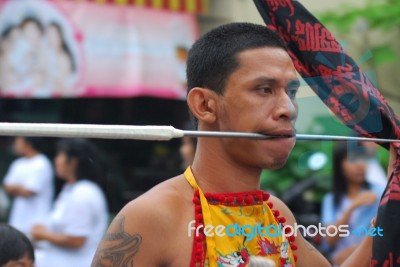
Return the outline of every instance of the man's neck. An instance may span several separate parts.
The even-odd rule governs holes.
[[[261,169],[248,167],[235,162],[227,156],[220,152],[218,145],[204,146],[198,145],[195,158],[192,166],[192,170],[198,184],[203,192],[218,193],[245,192],[254,191],[259,189],[259,180]]]

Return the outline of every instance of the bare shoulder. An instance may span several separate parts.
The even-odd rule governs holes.
[[[295,221],[296,222],[295,218],[293,214],[284,202],[275,196],[271,195],[270,196],[269,201],[273,203],[273,208],[279,210],[280,214],[286,218],[286,220],[287,224],[294,225]]]
[[[191,203],[193,192],[190,186],[183,177],[183,174],[172,178],[156,186],[138,198],[130,202],[121,210],[120,214],[125,216],[127,218],[135,218],[139,217],[140,221],[145,221],[147,226],[151,226],[151,223],[156,219],[159,219],[153,223],[159,223],[161,219],[164,224],[173,224],[177,222],[173,220],[179,219],[179,217],[175,215],[181,214],[183,209]]]
[[[192,191],[182,175],[170,179],[158,185],[141,196],[130,202],[119,212],[110,225],[108,230],[98,248],[92,263],[92,267],[109,266],[133,266],[134,261],[136,266],[158,266],[165,265],[170,244],[174,242],[175,234],[174,227],[181,225],[186,216],[190,216]]]

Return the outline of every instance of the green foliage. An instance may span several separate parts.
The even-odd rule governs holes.
[[[373,47],[370,49],[373,55],[373,60],[375,64],[382,64],[391,62],[396,59],[397,56],[393,50],[389,45],[379,45],[381,46],[377,46]]]
[[[318,16],[319,19],[325,24],[330,24],[336,27],[344,33],[348,33],[356,21],[361,18],[366,21],[370,29],[380,29],[388,31],[400,26],[400,0],[389,0],[373,1],[369,0],[364,7],[342,7],[341,11],[336,10],[327,12]]]
[[[265,190],[273,191],[277,196],[281,196],[284,192],[294,185],[307,179],[313,178],[317,179],[317,185],[313,189],[314,200],[318,202],[326,192],[330,190],[331,184],[331,180],[325,177],[330,177],[331,169],[331,160],[332,142],[325,142],[297,141],[295,146],[286,164],[282,169],[276,170],[264,170],[261,175],[261,187]],[[325,154],[328,159],[327,162],[320,170],[316,171],[311,170],[308,166],[308,160],[312,154],[317,152],[321,152]]]
[[[400,31],[400,0],[368,0],[364,7],[342,7],[341,11],[336,10],[327,12],[317,17],[325,24],[330,25],[338,29],[343,34],[348,34],[354,25],[361,20],[363,20],[368,28],[368,30],[378,30],[390,33],[393,31]],[[391,62],[397,59],[396,54],[391,47],[385,44],[378,45],[369,48],[373,55],[373,64],[377,65]]]

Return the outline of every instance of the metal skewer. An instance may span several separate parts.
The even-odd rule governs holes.
[[[282,138],[282,136],[276,136],[266,135],[258,133],[231,132],[224,132],[202,131],[187,131],[183,130],[184,136],[197,137],[224,137],[235,138],[258,139],[269,139]],[[296,134],[296,140],[317,141],[356,141],[379,142],[400,142],[400,140],[394,139],[381,139],[377,138],[357,137],[344,136],[328,135],[322,135],[300,134]]]
[[[235,132],[198,131],[181,130],[170,126],[141,126],[119,125],[103,125],[81,124],[59,124],[37,123],[0,123],[0,135],[5,136],[31,136],[54,137],[64,137],[92,138],[115,139],[155,140],[169,140],[173,138],[182,138],[183,136],[196,137],[242,138],[253,139],[268,139],[281,138],[284,136],[274,136],[257,133]],[[356,141],[379,142],[385,143],[390,142],[400,142],[400,139],[386,139],[328,135],[318,135],[296,134],[296,140],[321,141]]]

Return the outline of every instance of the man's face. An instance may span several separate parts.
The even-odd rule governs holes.
[[[294,127],[298,111],[298,107],[295,97],[299,84],[295,69],[289,55],[283,49],[266,47],[242,51],[238,56],[239,67],[231,74],[227,80],[224,92],[218,99],[218,127],[220,131],[234,131],[260,133],[270,135],[295,136]],[[286,137],[271,140],[229,139],[222,139],[227,154],[236,161],[235,164],[243,164],[249,167],[275,169],[282,167],[285,163],[295,143],[295,137]]]
[[[29,146],[29,145],[24,137],[16,137],[14,141],[14,152],[19,156],[25,156],[26,154],[27,149]]]

